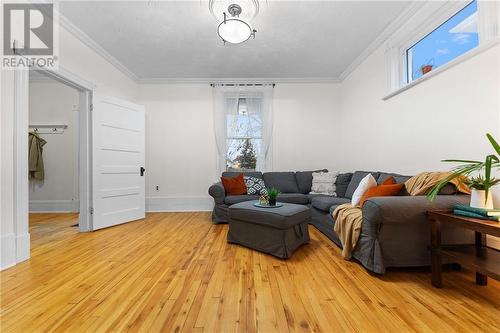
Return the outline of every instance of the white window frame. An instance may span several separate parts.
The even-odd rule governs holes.
[[[230,136],[226,135],[226,158],[228,151],[229,147],[228,142],[230,140],[237,140],[254,139],[258,139],[263,140],[262,129],[261,130],[261,136],[257,137],[240,137]],[[241,99],[252,98],[256,98],[261,99],[261,103],[262,102],[262,98],[249,95],[250,96],[248,96],[243,95],[237,98]],[[251,170],[241,169],[243,171],[257,171],[257,165],[255,170]],[[225,167],[226,171],[229,171],[227,164]],[[227,117],[230,115],[226,115],[226,125],[227,123]],[[262,117],[262,113],[261,116],[261,121],[263,121]],[[228,99],[232,97],[227,97]],[[260,156],[257,157],[260,158]]]
[[[414,13],[413,17],[394,34],[386,43],[387,83],[387,95],[382,99],[386,100],[462,62],[479,53],[483,52],[493,46],[498,44],[500,39],[500,2],[477,0],[479,22],[478,23],[479,45],[421,77],[409,82],[407,80],[408,63],[407,58],[407,50],[417,43],[430,33],[436,29],[473,1],[468,0],[466,1],[436,2],[429,2],[422,6]]]

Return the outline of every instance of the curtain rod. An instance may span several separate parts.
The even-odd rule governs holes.
[[[210,86],[213,87],[216,85],[227,86],[257,86],[272,85],[274,88],[276,84],[275,83],[271,83],[267,84],[266,83],[252,84],[219,84],[211,83]]]

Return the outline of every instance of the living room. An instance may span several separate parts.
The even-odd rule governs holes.
[[[497,143],[500,139],[500,3],[496,1],[311,1],[204,0],[198,1],[63,1],[31,9],[45,15],[51,10],[54,65],[15,69],[4,61],[2,69],[1,158],[1,330],[6,332],[49,331],[298,331],[499,331],[498,221],[485,220],[478,230],[456,225],[457,215],[432,215],[427,212],[473,206],[476,195],[488,193],[477,209],[493,214],[500,208],[500,186],[495,186],[495,176],[499,177]],[[52,59],[50,55],[31,54],[19,34],[4,44],[4,59]],[[476,264],[470,257],[446,257],[439,240],[481,245]],[[358,208],[360,228],[340,230],[339,206]],[[33,169],[31,139],[36,138],[45,180],[35,177]],[[389,177],[399,187],[397,193],[362,197],[371,189],[380,188]],[[3,2],[4,32],[26,7],[9,7]],[[231,203],[225,181],[237,182],[245,190]],[[57,156],[59,139],[75,142],[68,157]],[[447,179],[454,167],[475,160],[469,172]],[[62,85],[75,96],[68,105],[60,105]],[[253,204],[269,205],[271,189],[278,190],[277,207],[257,207]],[[225,35],[228,23],[240,24],[243,34]],[[248,198],[251,175],[262,188]],[[55,114],[55,108],[70,110],[75,121]],[[431,189],[443,185],[436,198],[431,198]],[[480,182],[482,192],[472,185],[471,178]],[[63,178],[64,167],[75,171]],[[327,178],[327,192],[320,188]],[[49,183],[57,191],[48,194]],[[464,160],[454,164],[444,159]]]

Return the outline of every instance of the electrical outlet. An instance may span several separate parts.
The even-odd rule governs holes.
[[[157,184],[155,187],[155,191],[159,192],[157,191],[159,191],[159,187]]]

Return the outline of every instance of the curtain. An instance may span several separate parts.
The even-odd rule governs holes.
[[[256,169],[260,171],[267,171],[272,169],[271,148],[273,125],[273,114],[272,109],[273,89],[273,85],[214,85],[213,91],[214,129],[217,148],[217,177],[226,170],[228,146],[228,136],[232,137],[241,135],[244,136],[234,123],[239,115],[240,103],[244,103],[244,109],[246,109],[245,117],[252,117],[255,123],[259,118],[260,127],[253,133],[259,133],[261,137],[261,143],[260,148],[257,152],[257,164]]]

